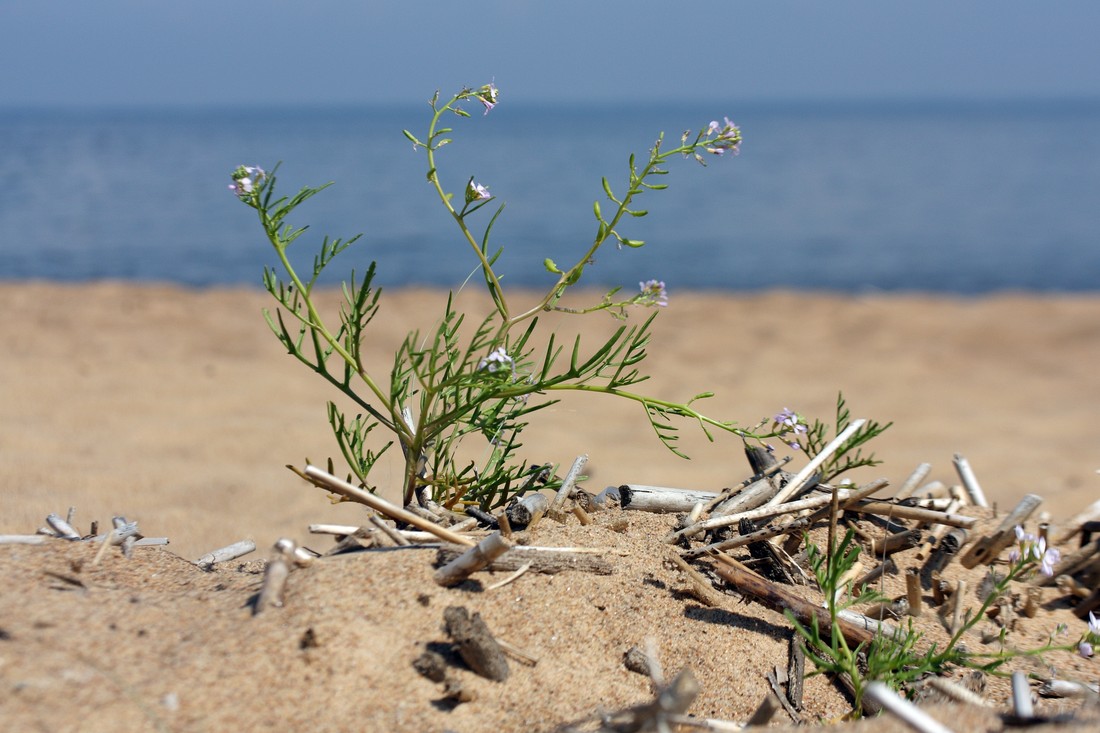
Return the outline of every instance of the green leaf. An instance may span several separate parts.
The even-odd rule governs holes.
[[[556,274],[561,274],[561,271],[553,260],[549,258],[546,258],[543,263],[548,272]]]

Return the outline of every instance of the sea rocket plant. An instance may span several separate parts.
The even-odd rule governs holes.
[[[345,461],[361,485],[373,491],[368,475],[380,456],[395,443],[405,461],[401,487],[406,503],[427,494],[448,506],[465,501],[495,506],[554,472],[516,460],[517,439],[529,415],[555,402],[555,393],[568,390],[609,395],[637,403],[657,438],[678,456],[676,418],[695,422],[712,441],[712,429],[755,440],[806,428],[804,423],[778,424],[758,435],[729,422],[704,415],[693,405],[712,394],[704,391],[684,402],[668,401],[633,391],[646,377],[638,369],[646,354],[653,318],[669,304],[665,283],[657,279],[641,282],[639,293],[621,297],[616,287],[595,304],[566,306],[565,299],[608,242],[628,251],[645,243],[627,235],[627,225],[648,212],[635,206],[639,196],[668,187],[657,182],[670,158],[737,153],[742,133],[728,118],[683,135],[680,146],[665,151],[660,135],[643,161],[630,157],[625,184],[617,193],[606,178],[601,181],[606,215],[599,200],[594,205],[595,229],[592,241],[565,252],[572,264],[564,268],[548,257],[542,262],[550,280],[542,296],[517,307],[502,287],[494,266],[503,250],[489,248],[491,228],[504,209],[502,205],[484,221],[480,212],[496,198],[474,174],[466,177],[460,196],[453,196],[436,158],[440,150],[452,142],[452,129],[442,124],[445,117],[469,118],[465,103],[480,104],[486,115],[500,103],[499,89],[492,83],[465,89],[443,102],[438,93],[430,99],[431,119],[424,136],[403,131],[407,139],[426,155],[427,178],[440,204],[455,223],[491,299],[493,309],[479,320],[466,318],[449,298],[436,324],[427,333],[411,332],[393,356],[392,367],[378,374],[367,365],[372,343],[364,333],[378,310],[380,291],[373,287],[374,265],[343,284],[341,312],[330,321],[322,315],[314,293],[320,276],[333,259],[357,239],[323,239],[311,272],[299,273],[287,255],[288,247],[307,230],[286,222],[296,207],[325,187],[304,188],[291,198],[275,196],[275,175],[255,166],[239,166],[232,174],[231,192],[256,211],[280,266],[264,270],[264,285],[279,304],[274,313],[264,313],[270,326],[289,353],[338,389],[351,412],[329,402],[329,421]],[[603,311],[624,320],[635,305],[655,309],[641,324],[620,327],[605,341],[592,348],[573,336],[571,348],[563,349],[554,332],[536,349],[534,335],[539,316],[548,311],[582,314]],[[462,439],[480,433],[490,445],[488,457],[476,464],[457,449]],[[371,432],[378,428],[393,435],[390,442],[372,449]]]

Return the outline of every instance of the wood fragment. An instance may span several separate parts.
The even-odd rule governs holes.
[[[773,506],[783,503],[802,490],[820,466],[866,423],[866,419],[861,418],[853,421],[815,456],[801,471],[768,502],[766,506]]]
[[[446,542],[469,546],[475,545],[474,540],[463,536],[424,519],[382,498],[348,483],[310,464],[302,471],[303,475],[321,487],[357,502],[362,503],[391,518],[420,528],[433,534]]]
[[[54,513],[52,513],[46,516],[46,521],[50,528],[56,536],[69,540],[78,540],[81,536],[67,521]]]
[[[740,568],[725,563],[714,566],[717,573],[741,593],[759,601],[765,606],[779,612],[788,611],[801,623],[808,626],[816,618],[819,626],[825,635],[831,634],[831,620],[827,610],[822,607],[804,600],[791,592],[742,567]],[[851,646],[872,642],[874,632],[852,623],[846,619],[838,618],[837,627]]]
[[[470,575],[487,567],[496,559],[509,550],[513,548],[513,543],[503,537],[499,532],[495,532],[484,539],[476,545],[443,566],[437,570],[434,576],[434,581],[438,584],[445,587],[453,587],[465,581]]]
[[[0,535],[0,545],[7,544],[26,544],[35,545],[44,544],[49,541],[49,537],[41,534],[36,534],[32,535]]]
[[[969,528],[977,524],[978,518],[915,507],[911,507],[880,501],[868,500],[856,503],[848,508],[857,513],[867,513],[889,518],[911,519],[932,524],[944,524],[956,527]]]
[[[868,586],[885,574],[897,574],[897,567],[892,557],[887,559],[865,574],[853,583],[853,588],[857,590]]]
[[[268,560],[265,569],[261,588],[253,607],[253,616],[257,615],[271,607],[282,607],[284,600],[285,587],[290,569],[289,565],[282,553],[278,553]]]
[[[872,541],[871,550],[876,557],[881,557],[915,547],[921,540],[922,534],[920,528],[914,528],[876,538]]]
[[[589,458],[587,454],[582,454],[577,457],[563,480],[560,488],[556,493],[550,508],[550,512],[559,512],[563,509],[565,502],[571,495],[581,471],[587,462]]]
[[[396,528],[389,525],[376,515],[369,515],[368,521],[374,528],[386,536],[397,546],[407,546],[412,543],[403,536]]]
[[[810,524],[808,518],[799,518],[788,523],[766,526],[747,535],[741,535],[707,545],[683,551],[682,556],[688,558],[698,557],[709,554],[715,551],[723,551],[733,549],[758,541],[781,535],[796,533],[808,528]]]
[[[550,500],[545,493],[532,492],[511,501],[504,512],[513,531],[532,527],[537,524],[543,515],[550,507]]]
[[[988,508],[989,505],[984,493],[967,459],[960,454],[955,454],[953,458],[953,463],[959,476],[963,483],[964,487],[971,499],[971,503],[979,507]]]
[[[784,504],[780,506],[768,505],[736,514],[712,517],[666,535],[664,541],[671,544],[685,537],[690,537],[709,529],[731,526],[739,523],[743,519],[756,519],[791,513],[805,509],[818,508],[830,503],[831,497],[827,495],[821,495]],[[847,491],[841,490],[846,499],[848,495]]]
[[[690,591],[700,602],[709,607],[721,607],[725,597],[713,588],[712,584],[702,575],[677,554],[673,553],[669,555],[670,561],[680,569],[688,580]]]
[[[922,596],[919,570],[916,568],[909,568],[906,573],[906,585],[907,593],[906,598],[908,602],[908,612],[911,617],[920,617],[922,613]]]
[[[1012,672],[1011,679],[1013,710],[1018,720],[1026,720],[1034,717],[1034,710],[1028,678],[1024,672],[1018,670]]]
[[[963,613],[966,590],[968,586],[966,580],[960,579],[957,583],[953,598],[952,618],[950,623],[949,630],[952,634],[956,634],[961,627],[963,620]]]
[[[194,564],[203,569],[208,570],[218,563],[236,559],[252,552],[256,549],[255,541],[249,539],[245,539],[205,554],[196,560]]]
[[[943,677],[933,675],[925,679],[924,684],[951,699],[957,702],[982,707],[991,707],[990,703],[970,689]]]
[[[882,682],[878,681],[871,681],[864,687],[864,696],[870,699],[894,716],[919,733],[953,733],[950,729],[933,718],[926,712],[899,695]]]
[[[909,497],[926,478],[930,472],[932,467],[930,463],[920,463],[914,470],[901,486],[895,496],[898,501]]]
[[[459,606],[448,606],[443,613],[445,631],[454,643],[460,656],[473,671],[481,676],[494,681],[505,681],[509,675],[509,667],[503,651],[479,613],[469,614],[466,608]]]
[[[605,575],[613,573],[613,566],[607,557],[594,553],[559,551],[555,549],[526,546],[516,546],[496,559],[489,565],[488,569],[495,572],[513,572],[529,563],[529,571],[547,574],[553,574],[569,570]],[[438,549],[438,562],[446,564],[467,549],[444,545]]]
[[[658,513],[690,512],[700,501],[705,504],[717,496],[716,492],[701,491],[634,484],[625,484],[618,486],[622,509]]]
[[[771,670],[765,675],[768,681],[771,689],[768,697],[783,707],[793,722],[797,725],[801,725],[802,721],[801,717],[798,711],[794,709],[785,696],[775,671]]]
[[[592,521],[591,518],[583,508],[579,506],[572,506],[572,512],[582,526],[586,526],[590,525]]]
[[[979,565],[990,565],[1003,550],[1016,543],[1015,527],[1023,525],[1033,512],[1039,507],[1043,500],[1039,495],[1027,494],[1004,519],[992,534],[978,538],[960,558],[961,565],[969,569]]]
[[[797,631],[793,631],[789,637],[788,642],[787,693],[786,697],[792,708],[798,711],[802,711],[805,671],[805,652],[801,636]]]

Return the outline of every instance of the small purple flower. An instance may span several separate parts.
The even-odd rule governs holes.
[[[246,198],[250,196],[254,193],[255,189],[266,177],[266,172],[261,168],[257,166],[242,166],[235,169],[231,176],[235,183],[228,186],[229,189],[240,198]]]
[[[478,371],[487,371],[493,375],[507,366],[511,374],[515,375],[515,368],[514,361],[502,346],[494,350],[486,357],[481,359],[477,367]]]
[[[1092,644],[1085,640],[1082,640],[1078,646],[1078,651],[1079,655],[1085,658],[1092,658],[1094,651]]]
[[[791,428],[799,424],[799,414],[794,412],[790,407],[784,407],[780,413],[771,418],[776,425],[784,425]]]
[[[741,132],[738,126],[725,116],[723,124],[712,120],[706,129],[705,151],[711,154],[721,156],[727,151],[737,156],[742,138]]]
[[[640,294],[636,302],[641,305],[648,306],[667,307],[668,303],[668,297],[665,282],[654,279],[639,283],[640,289]]]
[[[484,186],[475,182],[472,176],[468,182],[465,194],[465,199],[467,204],[477,201],[490,199],[491,195],[488,189]]]
[[[1053,575],[1055,565],[1060,561],[1060,552],[1055,548],[1048,548],[1045,538],[1036,536],[1026,532],[1018,525],[1015,529],[1018,545],[1010,553],[1010,562],[1015,563],[1022,561],[1027,562],[1039,562],[1041,572],[1048,577]]]
[[[473,94],[484,106],[484,114],[486,115],[498,104],[498,90],[494,83],[490,83],[482,87]]]

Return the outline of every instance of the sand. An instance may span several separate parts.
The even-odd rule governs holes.
[[[258,562],[205,573],[182,561],[243,538],[255,539],[262,559],[279,536],[325,551],[332,541],[307,534],[310,522],[362,523],[362,506],[334,505],[283,467],[336,454],[323,407],[334,391],[284,353],[260,317],[268,295],[245,289],[201,289],[105,282],[97,284],[8,283],[0,287],[3,322],[0,534],[33,532],[49,513],[75,507],[78,526],[123,515],[172,543],[127,561],[113,552],[93,568],[94,547],[0,547],[7,582],[0,604],[0,720],[7,728],[215,730],[279,727],[289,730],[548,730],[599,705],[612,709],[650,699],[649,681],[622,668],[621,651],[655,633],[669,670],[691,663],[705,685],[695,714],[744,720],[764,695],[764,672],[785,654],[785,620],[755,605],[706,609],[670,592],[679,576],[662,561],[659,539],[673,518],[631,515],[625,534],[606,516],[593,528],[548,525],[538,543],[598,545],[620,551],[613,576],[527,576],[498,591],[440,588],[431,583],[433,552],[406,551],[328,561],[292,573],[287,606],[251,618],[247,605],[260,580]],[[829,420],[841,390],[853,414],[895,424],[871,446],[883,465],[854,472],[859,482],[882,476],[897,487],[919,462],[932,463],[932,478],[957,484],[951,456],[965,454],[989,499],[1003,509],[1031,491],[1054,520],[1064,519],[1100,496],[1092,412],[1100,391],[1100,297],[1003,295],[981,298],[769,292],[749,295],[672,294],[672,304],[657,320],[648,361],[648,393],[677,400],[711,389],[706,412],[747,426],[786,407]],[[568,399],[540,414],[526,435],[525,457],[568,465],[578,454],[589,454],[587,490],[626,482],[716,491],[747,475],[739,439],[721,435],[711,444],[685,424],[681,444],[690,462],[663,451],[635,404],[593,396]],[[410,671],[417,649],[442,640],[442,608],[456,603],[481,611],[497,632],[540,657],[535,668],[514,664],[515,679],[503,685],[483,683],[479,700],[448,711],[436,685]],[[409,328],[430,328],[442,305],[440,292],[410,290],[385,294],[372,339],[380,365]],[[829,721],[845,712],[845,699],[822,677],[808,682],[808,719]],[[593,346],[618,323],[601,315],[550,319],[561,332]],[[386,463],[373,478],[392,497],[398,468]],[[1096,663],[1060,660],[1081,675],[1096,677]]]

